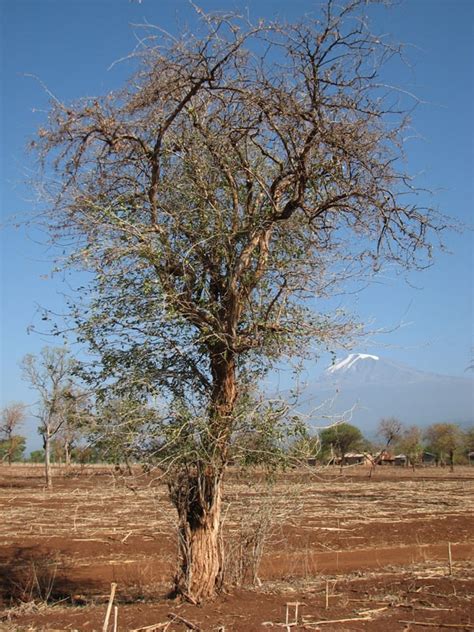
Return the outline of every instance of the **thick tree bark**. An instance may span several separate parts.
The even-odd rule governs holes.
[[[228,448],[232,429],[232,417],[237,394],[236,383],[236,370],[234,358],[228,351],[222,349],[211,357],[213,384],[209,412],[209,432],[202,440],[202,456],[195,462],[184,466],[177,476],[170,481],[170,496],[178,512],[179,558],[178,571],[175,580],[175,593],[197,603],[215,596],[221,586],[224,560],[221,542],[221,518],[222,480],[226,465]]]
[[[198,473],[194,476],[189,473],[183,475],[180,488],[174,498],[178,513],[179,561],[177,574],[175,578],[175,593],[197,604],[216,595],[221,584],[223,557],[220,537],[221,513],[222,479],[208,467],[206,472]]]

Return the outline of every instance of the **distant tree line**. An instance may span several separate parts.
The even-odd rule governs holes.
[[[64,347],[52,348],[46,347],[38,356],[26,355],[22,363],[24,377],[40,397],[33,411],[38,420],[38,431],[43,440],[43,448],[25,456],[26,438],[19,432],[26,419],[26,405],[14,401],[1,409],[0,438],[0,461],[10,464],[16,462],[44,463],[46,483],[52,487],[51,464],[76,464],[109,463],[130,471],[133,463],[166,467],[172,454],[169,448],[174,439],[152,431],[157,423],[159,412],[156,403],[146,403],[127,394],[108,396],[106,392],[90,392],[81,377],[81,366]],[[255,401],[252,415],[246,413],[234,434],[230,449],[230,459],[237,465],[275,467],[298,463],[345,464],[348,454],[356,452],[370,455],[375,466],[389,453],[393,455],[404,454],[407,465],[414,467],[422,463],[424,454],[429,454],[431,461],[441,466],[469,463],[469,454],[474,452],[474,426],[464,429],[455,423],[434,423],[427,427],[405,426],[396,418],[382,418],[377,426],[376,441],[369,441],[356,426],[346,422],[335,423],[313,434],[309,433],[303,421],[283,410],[280,402],[260,408]]]
[[[306,445],[311,447],[309,456],[323,463],[337,462],[343,464],[350,452],[358,452],[370,455],[375,465],[383,462],[389,454],[393,456],[399,455],[405,457],[406,464],[415,467],[423,462],[425,456],[429,456],[432,463],[442,466],[469,463],[469,456],[474,450],[474,426],[463,429],[457,423],[434,423],[425,428],[421,428],[415,425],[405,426],[396,418],[380,419],[377,430],[377,441],[371,441],[364,437],[357,427],[348,423],[338,423],[322,430],[309,442],[297,444],[293,449],[299,450]]]

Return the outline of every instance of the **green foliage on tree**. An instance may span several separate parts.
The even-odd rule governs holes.
[[[434,423],[426,429],[424,434],[427,447],[427,450],[435,454],[439,462],[443,465],[449,464],[452,471],[454,467],[456,453],[462,445],[462,434],[458,425],[453,423]]]
[[[32,463],[44,463],[45,461],[45,453],[44,449],[40,449],[32,451],[31,452],[29,456],[28,461]]]
[[[347,452],[362,449],[364,442],[364,438],[359,428],[348,423],[338,423],[320,431],[319,436],[321,444],[321,451],[325,459],[335,455],[344,461],[344,456]]]
[[[416,426],[412,426],[404,429],[399,437],[396,441],[396,449],[401,453],[405,454],[413,469],[421,463],[424,448],[423,445],[423,434],[420,428]]]
[[[474,425],[464,430],[462,439],[464,456],[466,456],[470,453],[474,453]]]
[[[26,445],[26,437],[19,435],[13,435],[8,439],[0,440],[0,461],[8,461],[9,463],[21,461],[23,460],[24,453]]]
[[[18,429],[25,422],[25,405],[19,402],[13,402],[3,407],[0,414],[0,438],[3,448],[2,460],[6,460],[10,465],[13,461],[18,460],[19,450],[21,454],[21,442],[24,438],[16,434]]]
[[[242,411],[241,418],[237,420],[232,440],[231,454],[236,463],[246,467],[257,466],[265,468],[269,471],[274,471],[278,468],[284,468],[295,463],[295,450],[288,447],[307,441],[307,429],[303,421],[298,417],[288,413],[288,403],[283,401],[275,401],[267,402],[263,400],[258,405],[255,401],[253,408],[247,407]]]
[[[108,455],[102,453],[96,446],[92,445],[82,444],[77,446],[72,449],[72,460],[73,462],[81,465],[103,463],[108,463],[113,462],[108,460]]]

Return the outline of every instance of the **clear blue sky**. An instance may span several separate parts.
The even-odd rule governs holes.
[[[136,43],[130,24],[148,21],[173,31],[176,19],[193,24],[193,13],[187,0],[0,0],[1,14],[1,201],[3,222],[14,213],[32,212],[34,193],[23,184],[31,170],[31,159],[25,152],[26,143],[43,119],[48,99],[40,84],[25,74],[37,75],[61,100],[102,93],[119,86],[128,73],[126,63],[108,69],[111,63],[129,53]],[[414,92],[427,103],[416,110],[413,123],[421,139],[407,143],[408,169],[420,175],[419,183],[436,192],[428,202],[472,226],[474,167],[473,133],[474,73],[474,3],[470,0],[405,0],[388,11],[380,7],[369,8],[377,31],[391,34],[396,40],[411,44],[407,52],[413,67],[402,72],[393,68],[391,81]],[[473,342],[473,248],[472,231],[461,235],[451,234],[446,241],[453,255],[439,255],[436,265],[427,272],[410,276],[410,286],[400,277],[386,278],[357,296],[346,298],[343,303],[370,322],[373,329],[391,329],[403,321],[404,325],[367,343],[356,350],[387,356],[420,369],[462,376],[471,358]],[[22,382],[18,363],[24,355],[55,341],[27,331],[29,324],[42,325],[36,308],[39,304],[60,311],[68,288],[59,277],[50,278],[51,261],[47,249],[41,245],[42,236],[34,230],[6,228],[1,229],[1,377],[0,406],[12,400],[34,401],[34,396]],[[201,0],[198,4],[207,10],[247,7],[251,18],[280,16],[294,20],[318,5],[308,0]]]

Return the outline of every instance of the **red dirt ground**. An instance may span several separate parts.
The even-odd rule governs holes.
[[[256,474],[249,478],[232,471],[226,485],[226,538],[230,542],[229,569],[230,580],[252,556],[241,551],[257,531],[264,534],[264,554],[257,572],[257,586],[231,589],[214,602],[199,607],[166,598],[175,563],[174,514],[166,498],[166,487],[150,476],[119,477],[110,469],[89,467],[84,470],[58,471],[53,492],[45,491],[39,466],[0,467],[0,504],[3,518],[0,524],[0,630],[102,630],[111,582],[117,582],[118,630],[122,632],[171,621],[174,613],[205,631],[245,632],[284,629],[286,602],[301,602],[298,623],[289,630],[413,630],[474,630],[474,614],[470,601],[474,587],[472,530],[474,469],[460,468],[454,474],[435,468],[413,472],[396,468],[379,468],[370,480],[364,468],[352,468],[340,475],[327,470],[294,471],[280,476],[270,487]],[[167,632],[179,632],[187,628],[179,619],[172,620]],[[451,548],[452,568],[448,562],[448,542]]]

